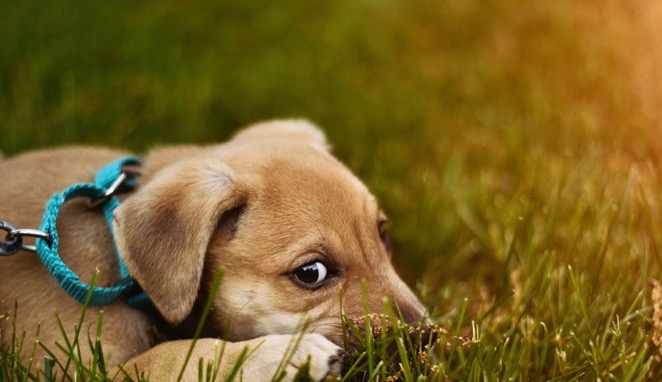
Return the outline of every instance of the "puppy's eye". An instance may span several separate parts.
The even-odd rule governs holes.
[[[314,287],[326,280],[329,273],[326,266],[322,262],[317,261],[303,266],[294,272],[294,276],[298,281],[306,286],[310,287]]]
[[[380,220],[378,223],[378,230],[380,238],[384,244],[384,245],[389,252],[390,250],[390,239],[387,233],[385,225],[386,225],[386,220]]]

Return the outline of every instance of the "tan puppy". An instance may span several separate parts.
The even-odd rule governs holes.
[[[197,359],[214,360],[223,346],[223,355],[219,362],[219,379],[228,374],[246,346],[255,352],[243,363],[243,381],[270,380],[304,321],[306,330],[286,369],[291,379],[297,367],[310,358],[312,377],[317,380],[339,372],[342,359],[339,290],[343,288],[344,313],[352,318],[365,314],[363,280],[368,284],[369,310],[381,313],[384,296],[389,296],[408,321],[420,320],[424,314],[423,306],[393,270],[383,225],[385,219],[374,198],[357,178],[330,154],[323,134],[309,122],[293,120],[263,123],[244,130],[226,144],[204,147],[190,146],[159,149],[146,156],[138,189],[126,195],[113,216],[117,247],[132,275],[149,295],[169,328],[183,338],[190,338],[216,272],[223,266],[225,271],[219,294],[213,297],[213,306],[203,339],[198,341],[184,380],[197,380]],[[93,148],[67,148],[29,153],[0,161],[0,171],[8,181],[0,182],[0,218],[23,228],[38,228],[44,206],[50,195],[74,183],[91,181],[97,169],[121,157],[126,153]],[[40,324],[39,340],[53,351],[61,336],[55,317],[55,311],[71,334],[80,317],[81,305],[60,289],[33,253],[23,252],[0,260],[0,317],[17,307],[17,330],[33,339]],[[131,373],[135,366],[156,381],[176,379],[192,341],[186,339],[164,342],[153,348],[150,327],[159,320],[120,301],[104,307],[89,309],[83,344],[94,330],[97,311],[104,310],[103,347],[107,364],[122,364]],[[100,285],[113,285],[118,276],[112,241],[102,215],[84,199],[66,204],[58,221],[61,258],[87,283],[96,267],[101,271]],[[9,347],[10,320],[0,320],[0,346]]]

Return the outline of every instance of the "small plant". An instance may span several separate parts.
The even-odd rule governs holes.
[[[361,380],[406,381],[439,380],[444,370],[438,365],[441,359],[447,358],[448,354],[470,345],[471,339],[450,335],[447,330],[437,324],[424,322],[408,324],[393,314],[369,314],[353,321],[343,316],[347,354],[345,360],[345,372],[342,380]]]

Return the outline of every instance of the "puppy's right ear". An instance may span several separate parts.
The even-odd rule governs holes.
[[[234,181],[232,171],[222,163],[199,157],[181,161],[166,167],[157,173],[145,184],[123,202],[114,213],[114,230],[118,250],[132,275],[148,295],[163,317],[172,324],[180,323],[190,312],[197,298],[202,277],[204,261],[208,246],[219,222],[224,213],[244,204],[247,196],[243,189]]]

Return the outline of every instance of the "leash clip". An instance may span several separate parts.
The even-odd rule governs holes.
[[[4,221],[0,221],[0,229],[7,232],[5,240],[0,242],[0,256],[10,256],[15,254],[21,249],[33,252],[36,252],[36,245],[28,245],[23,243],[23,237],[31,237],[44,240],[50,244],[51,240],[51,235],[40,230],[30,229],[19,229],[8,222]]]

